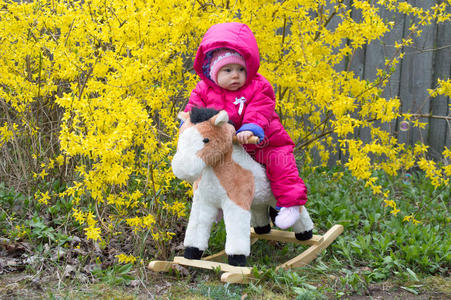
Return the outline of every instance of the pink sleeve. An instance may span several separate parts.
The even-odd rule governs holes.
[[[194,107],[206,107],[206,105],[203,99],[202,98],[204,87],[202,82],[199,82],[196,86],[192,91],[188,102],[184,110],[185,112],[189,111]]]
[[[267,82],[263,82],[262,86],[257,88],[258,91],[254,97],[249,103],[246,109],[245,114],[243,118],[243,124],[254,124],[259,126],[265,131],[266,131],[270,122],[274,115],[275,111],[275,97],[273,89],[271,85]]]

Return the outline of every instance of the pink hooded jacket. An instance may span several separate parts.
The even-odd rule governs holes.
[[[272,146],[295,145],[284,129],[278,116],[275,112],[275,96],[271,84],[261,75],[257,73],[260,63],[259,51],[255,37],[247,25],[239,23],[224,23],[214,25],[207,31],[198,49],[194,63],[194,68],[201,80],[192,92],[185,111],[190,111],[192,107],[207,107],[219,110],[223,109],[227,111],[231,120],[238,132],[246,130],[251,131],[262,140],[266,141],[258,146]],[[226,48],[234,50],[240,54],[246,62],[246,69],[247,73],[246,82],[243,87],[236,91],[231,91],[223,89],[217,85],[209,78],[210,62],[213,51],[219,48]]]
[[[256,39],[247,25],[239,23],[225,23],[212,26],[206,33],[198,49],[194,63],[194,68],[201,80],[192,92],[185,111],[189,111],[194,107],[207,107],[226,111],[238,132],[248,130],[260,138],[260,145],[243,145],[248,153],[252,155],[256,161],[265,165],[267,175],[270,182],[272,191],[277,201],[277,206],[286,207],[305,204],[307,200],[307,189],[299,174],[293,152],[294,144],[282,125],[278,116],[275,112],[275,96],[271,84],[261,75],[257,73],[259,66],[259,53]],[[245,59],[247,75],[245,84],[239,89],[235,91],[225,90],[214,83],[209,77],[212,51],[221,48],[233,49]]]

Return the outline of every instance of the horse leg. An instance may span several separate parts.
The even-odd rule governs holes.
[[[237,266],[244,266],[246,263],[246,256],[249,256],[250,252],[250,228],[251,212],[240,207],[231,201],[226,201],[223,206],[224,219],[226,232],[227,236],[226,235],[225,251],[228,256],[228,260],[229,264]]]
[[[270,232],[271,231],[271,227],[269,223],[269,216],[268,205],[264,204],[265,205],[260,205],[252,206],[251,211],[251,223],[254,229],[255,233],[260,234],[265,234]]]
[[[184,244],[185,248],[184,257],[190,259],[200,259],[204,251],[208,246],[208,242],[210,235],[212,225],[217,215],[218,209],[211,204],[205,201],[200,201],[199,197],[195,195],[190,214],[188,225],[185,234]]]
[[[304,205],[300,214],[300,218],[298,220],[292,227],[292,228],[295,233],[296,240],[297,239],[303,241],[303,240],[307,240],[311,239],[313,235],[312,231],[314,226],[312,221],[305,206]]]

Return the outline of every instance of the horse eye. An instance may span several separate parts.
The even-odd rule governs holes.
[[[204,142],[205,144],[209,142],[210,140],[208,138],[204,138],[203,140],[203,144]]]

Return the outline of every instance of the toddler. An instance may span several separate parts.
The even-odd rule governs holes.
[[[260,62],[258,47],[255,37],[247,25],[239,23],[224,23],[214,25],[207,31],[198,49],[194,63],[194,68],[201,80],[192,92],[185,111],[190,111],[192,107],[207,107],[219,110],[226,110],[237,131],[238,140],[255,160],[265,166],[272,190],[277,202],[276,211],[272,210],[271,215],[276,226],[283,229],[291,227],[300,217],[300,210],[307,200],[307,190],[303,181],[299,176],[293,152],[295,145],[283,127],[278,116],[275,111],[275,96],[271,84],[261,75],[257,73]],[[306,232],[295,233],[297,238],[303,240],[311,238],[313,225],[311,222],[305,226]],[[253,135],[258,136],[261,142],[257,145],[246,144],[248,138]],[[265,233],[270,231],[269,225],[263,231],[258,233]]]

